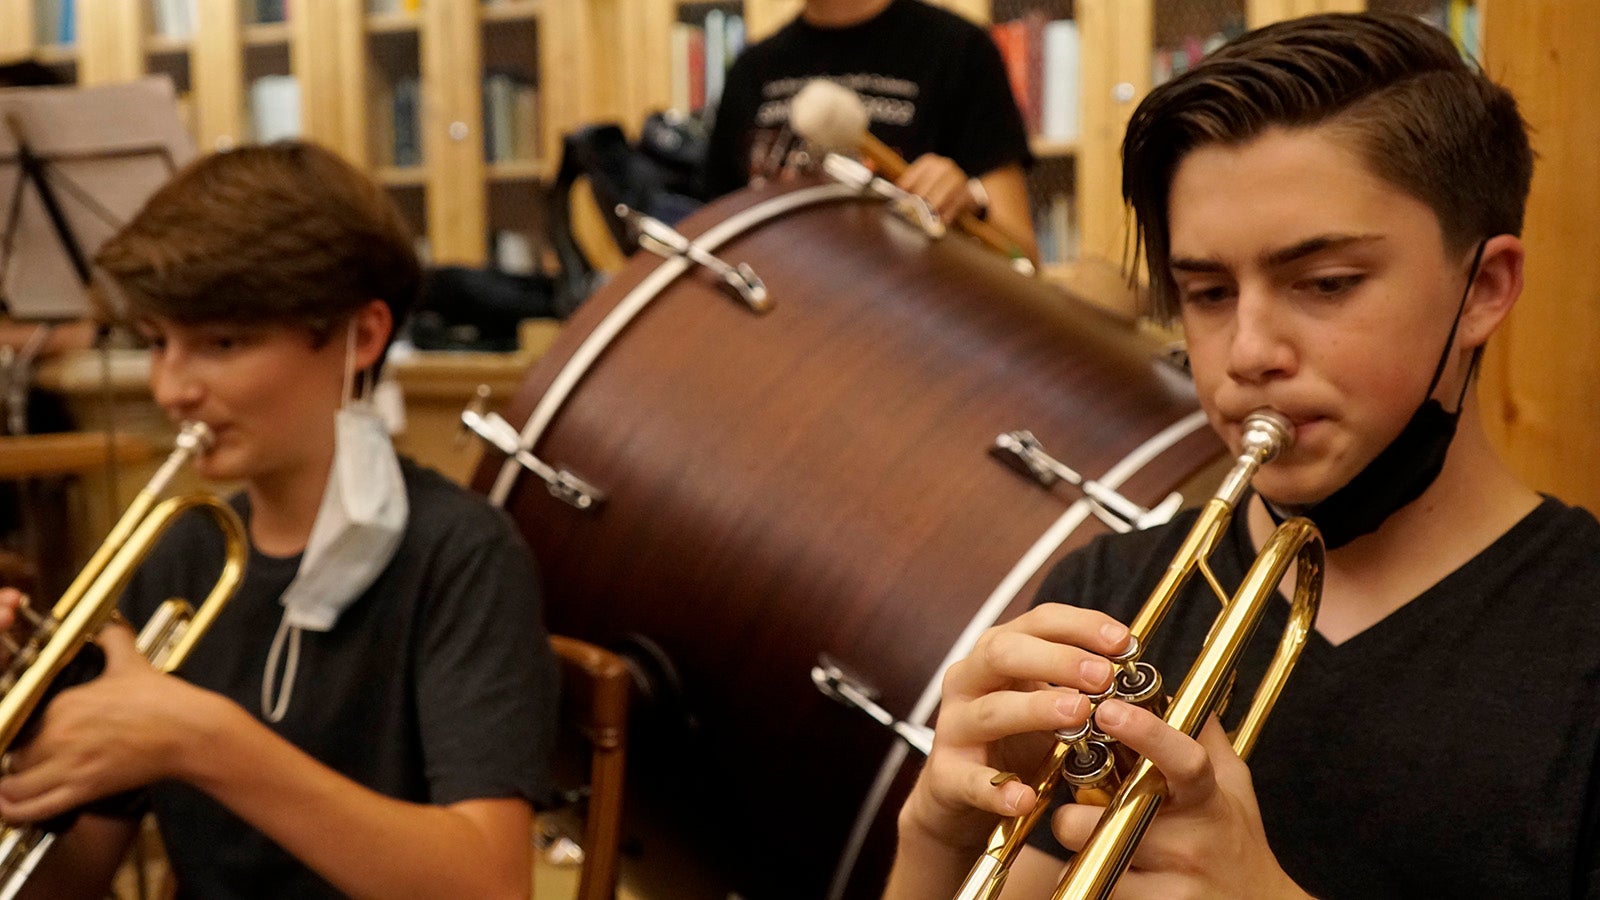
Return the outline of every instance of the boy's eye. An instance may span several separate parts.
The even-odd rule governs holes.
[[[1180,302],[1187,304],[1205,305],[1214,304],[1226,300],[1230,293],[1229,286],[1218,284],[1214,285],[1199,285],[1180,289]]]
[[[1322,296],[1339,296],[1351,290],[1363,281],[1364,275],[1357,273],[1319,276],[1311,279],[1304,283],[1305,289]]]

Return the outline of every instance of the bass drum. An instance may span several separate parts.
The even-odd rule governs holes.
[[[825,656],[914,739],[934,715],[942,671],[990,624],[1023,610],[1050,563],[1106,528],[1069,484],[1046,486],[996,450],[997,435],[1026,428],[1052,457],[1149,508],[1221,455],[1186,378],[1149,338],[1009,266],[964,235],[933,239],[881,202],[835,183],[744,191],[703,209],[680,225],[699,249],[750,270],[766,287],[770,308],[760,313],[708,265],[641,253],[580,308],[503,413],[523,434],[518,459],[487,452],[474,484],[513,516],[543,568],[550,630],[618,649],[632,660],[641,688],[630,745],[626,847],[650,896],[822,897],[876,895],[891,857],[894,815],[914,778],[921,754],[867,714],[820,692],[812,672]]]

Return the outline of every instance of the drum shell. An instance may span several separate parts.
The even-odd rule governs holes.
[[[609,345],[552,418],[531,451],[606,491],[604,503],[586,513],[555,500],[532,475],[519,478],[505,504],[540,560],[550,629],[605,645],[636,648],[638,635],[660,649],[677,678],[683,728],[637,730],[629,746],[632,814],[667,824],[728,887],[750,897],[824,897],[861,806],[895,738],[867,716],[822,696],[811,683],[810,668],[826,652],[876,691],[879,704],[902,718],[915,709],[982,604],[1079,497],[1069,486],[1042,487],[993,457],[995,435],[1020,427],[1033,431],[1052,454],[1089,477],[1100,477],[1154,436],[1196,412],[1192,389],[1150,340],[1098,310],[1010,270],[1005,261],[957,235],[933,242],[876,201],[855,198],[807,206],[742,233],[716,251],[723,260],[749,263],[771,291],[772,311],[756,315],[703,268],[679,276]],[[520,427],[579,347],[664,261],[641,253],[580,309],[503,413]],[[1154,504],[1218,455],[1221,447],[1202,424],[1130,476],[1122,491],[1140,504]],[[882,804],[851,893],[872,896],[887,865],[891,822],[915,769],[915,755]],[[693,236],[783,193],[775,189],[737,194],[694,215],[680,229]],[[1053,560],[1105,530],[1091,517],[1048,555]],[[504,458],[489,454],[474,483],[490,492]],[[1037,568],[1002,618],[1024,608],[1045,568]]]

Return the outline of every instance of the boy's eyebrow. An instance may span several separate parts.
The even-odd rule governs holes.
[[[1383,234],[1374,233],[1370,234],[1333,234],[1317,236],[1280,249],[1270,251],[1262,255],[1259,260],[1265,269],[1279,267],[1331,249],[1340,249],[1354,245],[1382,240]],[[1185,272],[1207,274],[1225,272],[1226,267],[1216,259],[1188,257],[1172,257],[1169,262],[1169,269],[1175,272]]]

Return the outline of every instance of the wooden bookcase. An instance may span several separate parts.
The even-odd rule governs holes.
[[[220,149],[251,141],[251,84],[263,75],[293,76],[299,86],[299,133],[332,147],[388,185],[438,263],[482,264],[488,259],[492,233],[505,230],[536,237],[543,231],[542,186],[555,167],[562,133],[601,114],[592,47],[602,34],[593,27],[607,7],[638,0],[428,0],[393,13],[368,13],[369,0],[323,0],[291,4],[287,22],[257,23],[246,17],[251,5],[235,0],[197,0],[197,19],[192,37],[157,36],[150,0],[78,0],[75,46],[35,46],[34,4],[29,0],[0,2],[0,59],[33,56],[81,85],[112,83],[155,73],[170,75],[184,99],[185,113],[200,150]],[[529,88],[525,112],[537,122],[538,141],[517,154],[493,160],[485,145],[484,76],[502,74]],[[392,134],[392,91],[397,81],[410,78],[420,87],[416,109],[421,161],[409,166],[394,166],[385,136]]]

